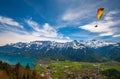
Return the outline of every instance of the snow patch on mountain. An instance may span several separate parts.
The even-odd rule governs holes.
[[[114,46],[118,46],[120,45],[115,42],[111,42],[105,41],[96,40],[84,41],[83,40],[79,41],[73,40],[75,41],[63,43],[52,41],[34,41],[27,43],[18,42],[20,43],[9,44],[13,47],[21,49],[19,48],[32,48],[34,46],[35,49],[36,47],[36,50],[41,49],[45,47],[49,49],[59,48],[60,49],[64,48],[68,49],[66,48],[80,49],[85,49],[87,47],[93,48],[97,48],[105,46],[114,45]]]
[[[111,45],[117,44],[114,42],[103,41],[97,40],[91,40],[89,41],[80,41],[79,43],[83,44],[88,47],[95,48],[101,47]]]

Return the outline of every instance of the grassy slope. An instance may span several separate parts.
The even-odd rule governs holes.
[[[77,62],[67,61],[52,61],[52,63],[50,64],[45,65],[44,68],[39,66],[36,66],[35,69],[39,71],[45,72],[47,70],[48,71],[49,70],[51,74],[51,77],[55,78],[59,78],[62,74],[67,72],[68,73],[72,72],[73,71],[81,71],[81,72],[85,70],[83,69],[92,70],[93,70],[97,67],[99,67],[99,71],[103,71],[109,69],[115,69],[119,71],[120,71],[120,63],[116,62],[112,62],[102,63],[97,63],[97,66],[96,63],[81,62]],[[49,68],[49,69],[46,68],[50,67]]]

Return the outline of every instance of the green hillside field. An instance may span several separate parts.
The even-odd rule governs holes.
[[[81,62],[65,61],[53,61],[49,64],[40,64],[36,65],[34,69],[38,71],[38,73],[42,74],[43,73],[47,73],[54,79],[120,79],[120,63],[118,62],[113,61],[104,63],[97,63]]]

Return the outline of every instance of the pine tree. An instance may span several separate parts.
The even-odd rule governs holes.
[[[30,69],[30,67],[28,63],[26,66],[26,69]]]
[[[15,67],[16,78],[19,79],[19,73],[20,63],[18,62]]]
[[[22,78],[22,79],[26,79],[25,74],[24,74]]]

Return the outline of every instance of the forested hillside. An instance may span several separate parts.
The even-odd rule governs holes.
[[[41,76],[41,75],[36,72],[38,71],[32,70],[30,69],[28,64],[27,63],[26,68],[23,67],[19,64],[21,63],[19,63],[14,66],[12,66],[6,63],[2,62],[0,62],[0,79],[49,79],[45,76]]]

